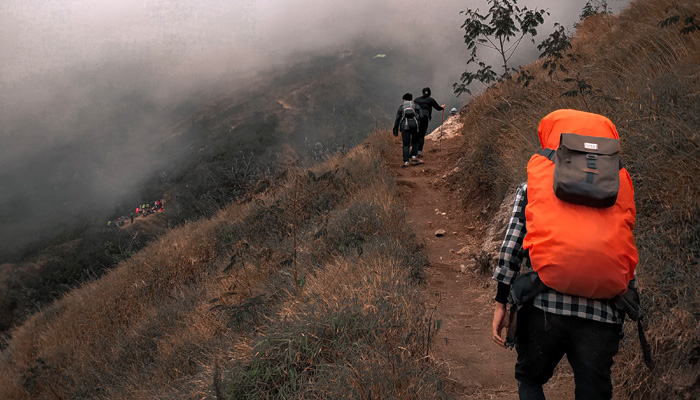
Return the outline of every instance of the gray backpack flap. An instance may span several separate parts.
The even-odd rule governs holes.
[[[404,101],[403,106],[403,117],[406,118],[413,118],[416,116],[414,106],[415,108],[413,101]]]
[[[404,101],[403,106],[403,116],[402,120],[405,121],[405,129],[418,129],[418,122],[416,118],[417,117],[415,109],[415,105],[413,101]]]
[[[546,154],[555,164],[553,180],[553,188],[556,196],[563,201],[575,204],[599,208],[605,208],[613,206],[616,202],[620,184],[619,173],[621,166],[619,156],[619,143],[617,139],[588,136],[570,133],[561,133],[559,149],[552,153]]]

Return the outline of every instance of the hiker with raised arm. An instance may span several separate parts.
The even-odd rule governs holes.
[[[527,167],[527,181],[517,187],[512,212],[493,277],[498,282],[493,322],[493,341],[504,347],[515,347],[517,354],[515,372],[520,400],[545,399],[542,385],[550,379],[559,361],[566,355],[574,374],[576,400],[612,399],[611,369],[619,344],[625,311],[633,320],[640,317],[635,275],[638,256],[632,232],[635,221],[635,207],[631,177],[618,158],[619,143],[616,128],[608,118],[595,114],[572,110],[557,110],[544,117],[539,124],[538,133],[543,151],[532,156]],[[521,270],[522,260],[529,264]],[[507,303],[512,305],[509,313]]]
[[[432,110],[434,109],[440,111],[444,110],[444,104],[440,105],[435,99],[431,97],[431,90],[428,86],[422,89],[422,96],[415,99],[415,102],[420,108],[422,112],[422,116],[419,122],[418,142],[419,140],[417,155],[418,158],[423,158],[423,149],[429,123],[432,117]]]
[[[402,136],[403,168],[409,168],[409,161],[414,164],[419,164],[423,162],[417,159],[418,148],[419,126],[419,121],[422,116],[420,108],[413,101],[413,95],[410,93],[405,93],[402,98],[403,102],[399,108],[398,108],[393,129],[393,134],[396,138],[400,131]]]

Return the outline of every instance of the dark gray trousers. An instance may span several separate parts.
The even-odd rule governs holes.
[[[533,306],[525,306],[518,311],[518,323],[515,340],[515,344],[518,355],[515,371],[515,377],[518,381],[520,400],[545,400],[542,385],[550,379],[556,366],[565,354],[573,370],[575,385],[575,399],[580,400],[608,400],[612,398],[611,368],[613,364],[613,358],[618,352],[622,326],[618,324],[605,323],[577,317],[547,313]]]
[[[417,155],[418,149],[418,135],[417,131],[413,129],[409,129],[401,132],[402,137],[403,151],[403,161],[408,162],[410,157]]]

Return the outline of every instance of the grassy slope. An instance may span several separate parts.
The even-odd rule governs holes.
[[[678,1],[646,0],[635,2],[618,16],[592,16],[578,27],[571,52],[579,55],[579,62],[566,62],[569,72],[548,78],[539,61],[527,67],[537,77],[527,89],[511,81],[494,87],[472,101],[466,111],[465,146],[466,155],[461,162],[461,173],[453,175],[452,184],[465,189],[464,204],[492,205],[490,211],[495,212],[504,195],[525,179],[525,166],[529,158],[539,147],[536,133],[539,120],[554,109],[569,108],[599,113],[608,117],[615,123],[621,136],[623,157],[635,185],[637,212],[636,240],[640,251],[640,263],[637,270],[641,285],[643,305],[648,313],[648,333],[657,362],[657,369],[650,374],[643,366],[635,332],[629,328],[621,355],[617,361],[615,375],[618,398],[700,398],[700,314],[700,291],[696,288],[700,277],[700,198],[700,184],[697,178],[700,174],[700,30],[686,35],[680,33],[685,16],[700,16],[700,3],[692,0]],[[571,90],[573,84],[562,81],[566,76],[585,80],[598,95],[567,97],[561,93]],[[658,23],[672,15],[682,15],[681,22],[664,28]],[[602,95],[615,100],[603,100]]]
[[[380,157],[389,144],[387,131],[374,134],[365,145],[330,160],[310,172],[290,171],[287,183],[243,205],[231,205],[213,218],[174,229],[97,281],[71,292],[15,330],[0,360],[0,398],[195,398],[208,397],[233,398],[358,397],[371,393],[382,398],[432,398],[440,392],[431,364],[419,361],[427,353],[429,321],[413,283],[420,279],[425,262],[394,198],[393,185]]]
[[[366,138],[368,131],[375,126],[375,120],[389,120],[396,104],[390,99],[404,87],[396,74],[396,67],[405,65],[404,58],[410,58],[409,53],[386,60],[371,58],[377,51],[370,47],[357,45],[355,55],[341,59],[334,55],[304,54],[304,61],[263,73],[249,80],[244,87],[216,86],[209,94],[182,106],[174,120],[178,122],[166,128],[154,129],[153,136],[163,140],[152,148],[154,159],[179,160],[156,169],[158,173],[131,198],[115,210],[112,220],[121,215],[129,215],[132,206],[148,200],[163,199],[167,201],[166,213],[150,218],[148,224],[137,218],[137,224],[118,230],[105,226],[106,219],[94,220],[89,216],[78,226],[66,225],[64,234],[36,243],[19,264],[6,266],[13,271],[8,278],[0,278],[0,345],[11,326],[26,320],[32,313],[78,286],[96,278],[139,251],[167,229],[188,221],[211,216],[228,203],[268,185],[276,185],[276,176],[289,165],[312,165],[343,149],[352,148]],[[27,266],[30,262],[41,267],[39,274]]]
[[[430,322],[411,282],[420,276],[423,261],[412,240],[381,159],[388,145],[376,134],[365,144],[314,169],[311,174],[291,170],[287,183],[245,204],[233,204],[212,218],[174,229],[102,278],[68,294],[15,330],[11,341],[0,357],[0,398],[228,398],[372,396],[382,398],[432,398],[441,396],[439,383],[430,364],[419,361],[427,351]],[[649,333],[659,366],[651,375],[642,368],[634,332],[629,332],[615,371],[619,398],[691,398],[698,395],[698,290],[691,284],[698,280],[699,218],[698,154],[700,34],[679,35],[680,26],[659,29],[668,1],[650,0],[636,3],[619,17],[593,17],[580,27],[573,51],[581,55],[579,63],[568,65],[572,76],[576,74],[617,102],[585,98],[590,110],[611,117],[622,135],[624,156],[636,186],[638,210],[637,237],[641,259],[639,270],[644,304],[649,311]],[[582,98],[560,97],[568,86],[537,71],[537,78],[527,90],[509,82],[474,99],[466,112],[465,153],[461,170],[483,173],[453,174],[453,184],[465,188],[464,205],[486,205],[494,212],[504,195],[524,178],[524,165],[538,146],[535,133],[539,119],[556,108],[588,109]],[[675,2],[689,8],[695,1]]]

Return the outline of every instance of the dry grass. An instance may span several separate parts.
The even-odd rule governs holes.
[[[425,260],[411,238],[401,207],[393,202],[393,186],[381,158],[393,154],[387,132],[375,132],[364,144],[309,171],[290,171],[286,182],[244,204],[230,206],[211,219],[176,228],[102,278],[69,293],[13,331],[11,341],[0,357],[0,399],[56,398],[435,398],[443,397],[433,364],[426,362],[428,323],[411,281],[420,280]],[[649,335],[658,366],[652,373],[644,370],[634,331],[629,330],[615,368],[616,396],[624,399],[700,398],[700,297],[698,293],[700,244],[700,141],[697,130],[700,125],[700,32],[681,36],[679,26],[660,28],[670,0],[635,1],[621,16],[598,16],[582,23],[572,49],[581,57],[568,68],[614,102],[597,97],[561,97],[569,87],[559,77],[549,78],[538,62],[528,67],[537,77],[528,89],[511,82],[494,87],[472,101],[466,114],[465,155],[451,183],[464,189],[464,205],[495,213],[503,197],[525,178],[525,163],[539,147],[535,133],[540,119],[555,108],[572,108],[601,113],[615,122],[622,137],[624,158],[635,184],[638,211],[637,240],[641,261],[638,269],[644,305],[648,312]],[[676,5],[700,15],[697,0],[675,1]]]
[[[245,204],[232,205],[208,220],[190,223],[167,234],[104,277],[64,296],[12,332],[12,339],[0,358],[0,398],[24,399],[45,398],[258,398],[263,392],[267,398],[308,398],[308,392],[318,397],[335,397],[351,384],[356,393],[382,393],[396,397],[433,398],[440,395],[431,363],[422,361],[428,341],[424,311],[412,282],[420,278],[425,261],[414,244],[401,207],[394,203],[393,186],[379,154],[390,147],[388,132],[375,132],[366,143],[309,171],[290,171],[286,182]],[[295,359],[307,353],[309,369],[301,370],[308,379],[293,381],[284,373],[263,378],[254,374],[256,366],[265,365],[271,358],[261,358],[261,350]],[[315,337],[322,338],[311,347],[281,347],[280,343]],[[230,385],[240,379],[247,384],[240,387]]]
[[[389,150],[388,132],[376,132],[366,144],[375,151],[370,152],[363,146],[356,148],[345,158],[336,158],[329,162],[339,170],[347,169],[343,175],[357,177],[349,182],[343,202],[322,214],[315,229],[296,231],[301,239],[298,253],[299,275],[302,283],[297,295],[287,295],[264,328],[247,358],[240,359],[236,367],[228,371],[220,385],[221,397],[258,399],[273,398],[409,398],[422,399],[442,397],[433,365],[425,360],[428,343],[428,322],[416,288],[411,282],[420,279],[425,261],[412,239],[412,233],[407,227],[403,210],[394,202],[393,183],[387,179],[387,173],[376,154]]]
[[[453,176],[453,184],[465,188],[464,203],[500,204],[503,194],[525,179],[525,166],[530,156],[539,149],[536,132],[538,121],[549,112],[561,108],[572,108],[604,114],[615,123],[621,136],[623,157],[635,185],[637,212],[636,240],[640,253],[639,275],[643,305],[647,311],[648,332],[658,367],[652,372],[645,369],[631,323],[615,369],[616,395],[620,399],[700,398],[700,292],[695,285],[700,278],[700,184],[697,178],[700,173],[700,33],[680,34],[681,23],[663,29],[657,24],[680,10],[681,15],[700,15],[700,2],[689,0],[681,1],[650,0],[633,2],[628,10],[616,16],[600,15],[586,20],[579,27],[571,50],[580,56],[578,62],[569,64],[569,76],[582,78],[596,90],[599,96],[569,98],[559,95],[570,88],[570,84],[556,79],[549,79],[536,63],[527,67],[537,76],[528,90],[511,81],[493,88],[471,102],[466,118],[465,144],[467,153],[462,162],[462,175]],[[483,172],[484,176],[476,176],[475,171]]]
[[[4,353],[0,376],[3,398],[35,398],[54,394],[57,398],[74,397],[113,396],[115,388],[108,382],[119,383],[117,394],[129,393],[130,388],[157,378],[172,380],[182,378],[184,366],[174,370],[169,367],[196,353],[192,343],[177,337],[184,336],[210,338],[214,325],[197,321],[191,325],[180,319],[195,311],[198,300],[203,300],[203,289],[196,286],[211,272],[214,250],[211,240],[214,222],[206,221],[170,232],[164,238],[101,279],[72,292],[46,309],[13,332],[13,339]],[[177,354],[161,350],[164,348],[179,348]]]

